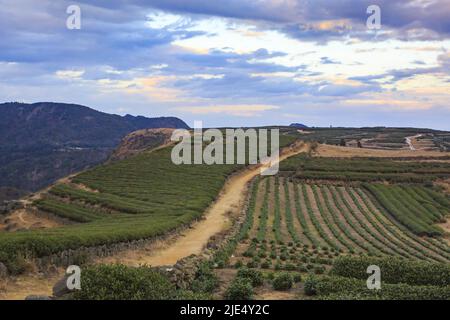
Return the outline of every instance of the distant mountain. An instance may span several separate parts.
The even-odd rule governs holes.
[[[60,178],[106,160],[124,136],[136,130],[151,128],[188,128],[187,124],[178,118],[172,117],[148,118],[140,116],[135,117],[130,115],[122,116],[103,113],[81,105],[43,102],[34,104],[14,103],[6,103],[0,104],[0,191],[6,187],[21,191],[35,191],[48,185]]]
[[[303,124],[299,123],[294,123],[290,125],[290,127],[294,127],[300,129],[308,129],[309,127]]]

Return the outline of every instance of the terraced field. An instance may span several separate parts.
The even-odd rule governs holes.
[[[395,194],[387,187],[380,185],[372,185],[365,187],[337,186],[328,184],[310,184],[295,182],[286,178],[272,177],[256,181],[254,186],[256,201],[249,221],[248,230],[241,236],[244,240],[237,246],[237,254],[232,263],[245,264],[264,268],[313,269],[323,265],[331,265],[334,258],[343,254],[366,254],[372,256],[396,256],[404,258],[446,263],[450,262],[450,249],[442,239],[420,237],[400,222],[401,210],[408,200],[402,193]],[[429,229],[435,234],[442,234],[442,230],[432,224],[432,213],[442,218],[444,212],[448,212],[450,206],[428,201],[431,196],[441,196],[423,187],[398,187],[406,193],[417,192],[415,207],[417,211],[423,212],[422,219],[416,219],[418,224]],[[383,198],[378,199],[371,193],[372,189],[387,189],[393,198],[388,202]]]
[[[39,210],[64,219],[70,224],[62,227],[48,229],[13,232],[0,232],[0,262],[4,262],[12,274],[21,273],[26,267],[26,261],[44,257],[70,249],[104,246],[106,252],[108,245],[112,244],[152,238],[164,235],[201,217],[207,208],[217,197],[228,176],[244,167],[243,165],[174,165],[171,160],[171,146],[160,149],[152,149],[127,159],[106,164],[84,172],[63,183],[56,184],[32,205]],[[295,139],[284,134],[280,139],[280,146],[286,146],[292,143]]]
[[[143,239],[162,235],[201,216],[208,205],[215,199],[226,179],[238,166],[223,165],[209,166],[196,165],[175,166],[170,159],[170,147],[156,151],[144,153],[126,160],[98,167],[78,175],[69,183],[56,185],[40,200],[35,203],[38,208],[74,222],[84,222],[51,229],[6,233],[0,232],[0,261],[5,262],[11,272],[20,274],[22,258],[41,257],[65,250]]]
[[[337,299],[348,297],[353,299],[362,298],[399,299],[415,297],[447,299],[449,292],[448,283],[442,287],[426,288],[394,284],[378,295],[364,291],[365,282],[354,279],[344,279],[332,276],[322,276],[336,269],[336,263],[348,257],[367,257],[373,259],[399,259],[397,263],[406,266],[424,262],[424,268],[448,269],[450,261],[450,247],[448,243],[448,232],[437,225],[447,220],[450,213],[450,198],[429,183],[398,183],[415,171],[419,182],[433,170],[446,174],[450,169],[447,163],[429,166],[409,161],[403,163],[389,159],[368,159],[364,158],[336,159],[311,158],[304,154],[290,158],[282,163],[280,175],[254,180],[245,221],[239,232],[215,257],[215,264],[221,268],[239,268],[243,266],[264,271],[268,274],[284,272],[315,275],[319,278],[314,281],[320,288],[319,297]],[[340,176],[353,179],[339,178],[328,180],[314,173],[329,171],[339,172]],[[362,175],[371,172],[379,177],[370,182]],[[392,174],[388,182],[385,176],[388,172]]]

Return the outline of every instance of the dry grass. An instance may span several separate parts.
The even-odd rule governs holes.
[[[327,157],[394,157],[402,158],[405,157],[437,157],[450,156],[450,152],[427,151],[423,150],[418,150],[414,151],[408,150],[384,150],[372,149],[356,148],[326,145],[320,144],[314,156]]]

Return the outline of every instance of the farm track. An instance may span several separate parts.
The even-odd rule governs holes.
[[[96,261],[99,263],[120,263],[131,266],[137,266],[143,264],[155,266],[173,265],[179,260],[193,254],[200,254],[208,241],[212,236],[227,229],[230,225],[229,214],[237,215],[242,211],[243,205],[248,193],[248,183],[255,177],[260,174],[261,167],[255,166],[233,176],[227,181],[217,200],[211,206],[204,215],[204,219],[196,223],[180,235],[174,242],[159,250],[152,251],[144,250],[136,250],[128,251]],[[301,144],[280,154],[280,161],[299,153],[307,151],[307,146]],[[262,202],[262,199],[258,199],[257,205]],[[255,217],[259,215],[257,210]],[[260,182],[265,184],[265,180]],[[264,185],[260,185],[261,190]]]
[[[106,258],[96,260],[95,263],[121,263],[130,266],[138,266],[144,264],[155,266],[172,265],[179,260],[192,254],[200,254],[210,237],[228,228],[230,224],[229,215],[230,211],[236,214],[241,212],[248,190],[248,183],[261,172],[264,167],[258,166],[252,166],[236,174],[227,180],[218,198],[204,214],[204,219],[196,223],[178,236],[158,245],[157,249],[150,247],[134,250],[128,250]],[[20,276],[3,284],[0,294],[0,299],[10,300],[23,299],[28,295],[39,294],[51,295],[51,287],[62,275],[61,271],[57,276],[50,278],[43,278],[32,275]],[[308,151],[309,146],[302,143],[298,143],[293,146],[283,149],[280,155],[280,161],[300,153]]]

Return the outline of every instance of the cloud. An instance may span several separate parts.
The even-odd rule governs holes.
[[[426,106],[430,112],[439,110],[435,117],[437,123],[444,121],[449,98],[448,91],[450,62],[449,53],[449,1],[432,1],[376,0],[382,10],[382,31],[369,33],[365,25],[369,0],[314,1],[298,0],[237,0],[217,1],[195,0],[164,0],[76,1],[82,8],[82,30],[69,31],[65,28],[66,8],[72,1],[33,0],[0,1],[0,95],[3,99],[32,101],[49,100],[83,103],[110,112],[121,110],[152,116],[174,112],[190,120],[201,115],[218,125],[238,121],[250,124],[285,121],[283,114],[304,115],[326,124],[334,119],[347,123],[346,118],[376,117],[381,112],[415,112],[413,101]]]
[[[415,77],[420,75],[433,74],[441,74],[445,76],[448,75],[448,70],[450,70],[450,53],[442,53],[437,58],[437,62],[438,66],[434,67],[428,67],[424,66],[419,68],[397,69],[393,70],[380,74],[373,75],[359,76],[350,77],[350,80],[354,80],[362,82],[371,85],[375,84],[379,80],[392,84],[402,80]],[[415,60],[414,64],[425,65],[422,63],[418,63]]]
[[[321,64],[340,64],[340,62],[334,60],[328,57],[321,57]]]
[[[260,116],[262,112],[270,110],[276,110],[280,108],[278,106],[268,105],[213,105],[215,106],[185,107],[179,107],[174,109],[182,112],[186,112],[197,115],[216,114],[222,114],[235,116],[242,117],[249,117]]]
[[[318,0],[313,1],[303,0],[288,0],[284,1],[272,0],[243,0],[213,1],[193,0],[189,1],[179,0],[154,0],[152,1],[128,1],[143,7],[149,6],[167,11],[195,15],[204,15],[267,22],[272,29],[277,26],[281,30],[297,38],[313,40],[341,38],[349,35],[360,38],[373,38],[373,33],[367,31],[365,26],[368,16],[365,9],[374,4],[372,0],[344,0],[340,1]],[[415,1],[393,0],[379,0],[375,3],[381,7],[383,28],[393,31],[389,36],[405,39],[427,39],[448,38],[450,34],[450,3],[446,0]]]
[[[387,108],[388,110],[399,109],[404,111],[407,110],[425,110],[429,109],[433,107],[433,103],[414,100],[407,100],[385,99],[386,100],[380,99],[350,99],[343,102],[348,105],[359,106],[370,106],[381,107],[386,110]]]
[[[81,79],[85,72],[85,70],[59,70],[55,72],[56,76],[62,79]]]

